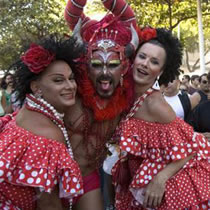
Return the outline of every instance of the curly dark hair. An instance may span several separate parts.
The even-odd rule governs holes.
[[[158,28],[156,29],[157,35],[155,38],[149,40],[147,43],[151,43],[159,46],[165,49],[166,53],[166,61],[165,63],[163,72],[159,79],[159,85],[164,84],[166,85],[180,75],[181,71],[180,67],[182,63],[183,49],[181,44],[179,40],[174,36],[173,36],[171,31],[164,28]],[[147,42],[142,42],[139,46],[137,50],[142,46],[142,45]]]
[[[79,57],[81,53],[82,49],[77,47],[76,44],[76,40],[72,37],[71,37],[67,39],[63,37],[62,38],[57,35],[52,35],[48,37],[43,39],[38,43],[37,44],[41,46],[45,49],[55,54],[55,60],[60,60],[64,61],[69,64],[69,65],[74,73],[75,62],[74,59]],[[21,59],[20,59],[9,67],[15,71],[14,76],[14,88],[17,92],[17,99],[15,100],[19,100],[21,104],[22,105],[25,99],[27,93],[32,93],[32,91],[30,87],[31,82],[39,78],[42,73],[43,72],[36,74],[30,71],[28,67],[23,63]],[[23,51],[27,51],[30,47],[29,46]]]
[[[6,83],[6,79],[9,75],[10,76],[13,78],[13,74],[12,73],[7,71],[1,81],[1,85],[0,83],[1,88],[5,90],[6,89],[8,84]]]

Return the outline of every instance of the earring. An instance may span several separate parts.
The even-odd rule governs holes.
[[[120,85],[122,88],[123,84],[123,74],[121,74],[120,81]]]
[[[159,82],[158,81],[160,76],[158,76],[155,81],[152,87],[152,88],[156,90],[160,90]]]
[[[40,99],[42,97],[42,93],[41,89],[38,89],[36,93],[33,95],[38,99]]]

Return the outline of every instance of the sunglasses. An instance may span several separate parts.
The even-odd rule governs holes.
[[[200,81],[204,84],[207,84],[209,82],[206,80]]]

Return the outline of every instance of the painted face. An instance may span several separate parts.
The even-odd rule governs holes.
[[[200,88],[203,92],[208,93],[209,91],[209,86],[210,84],[208,82],[207,76],[202,76],[200,84]]]
[[[41,78],[37,80],[38,86],[42,93],[42,97],[48,102],[55,107],[55,109],[63,113],[65,109],[74,104],[75,104],[75,98],[76,90],[77,86],[71,69],[67,63],[63,61],[55,61],[47,67],[47,69],[42,73]]]
[[[157,45],[150,43],[146,43],[142,45],[138,51],[134,61],[133,73],[133,77],[136,84],[141,86],[145,86],[151,87],[154,83],[155,79],[160,75],[163,70],[163,67],[165,63],[166,58],[166,54],[165,50],[161,47]]]
[[[93,84],[96,91],[101,97],[106,98],[112,96],[113,93],[115,89],[118,85],[120,80],[121,75],[123,72],[123,65],[120,59],[119,54],[118,52],[109,51],[97,50],[92,53],[92,56],[89,62],[89,77]]]

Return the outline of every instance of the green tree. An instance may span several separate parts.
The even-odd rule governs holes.
[[[5,0],[1,0],[0,11],[1,15],[0,22],[0,32],[1,30],[0,39],[0,69],[5,69],[13,62],[17,59],[17,55],[21,52],[21,46],[26,45],[31,42],[39,39],[49,34],[54,33],[70,33],[63,17],[64,8],[66,3],[65,0],[35,0],[37,1],[29,0],[17,0],[13,1]]]

